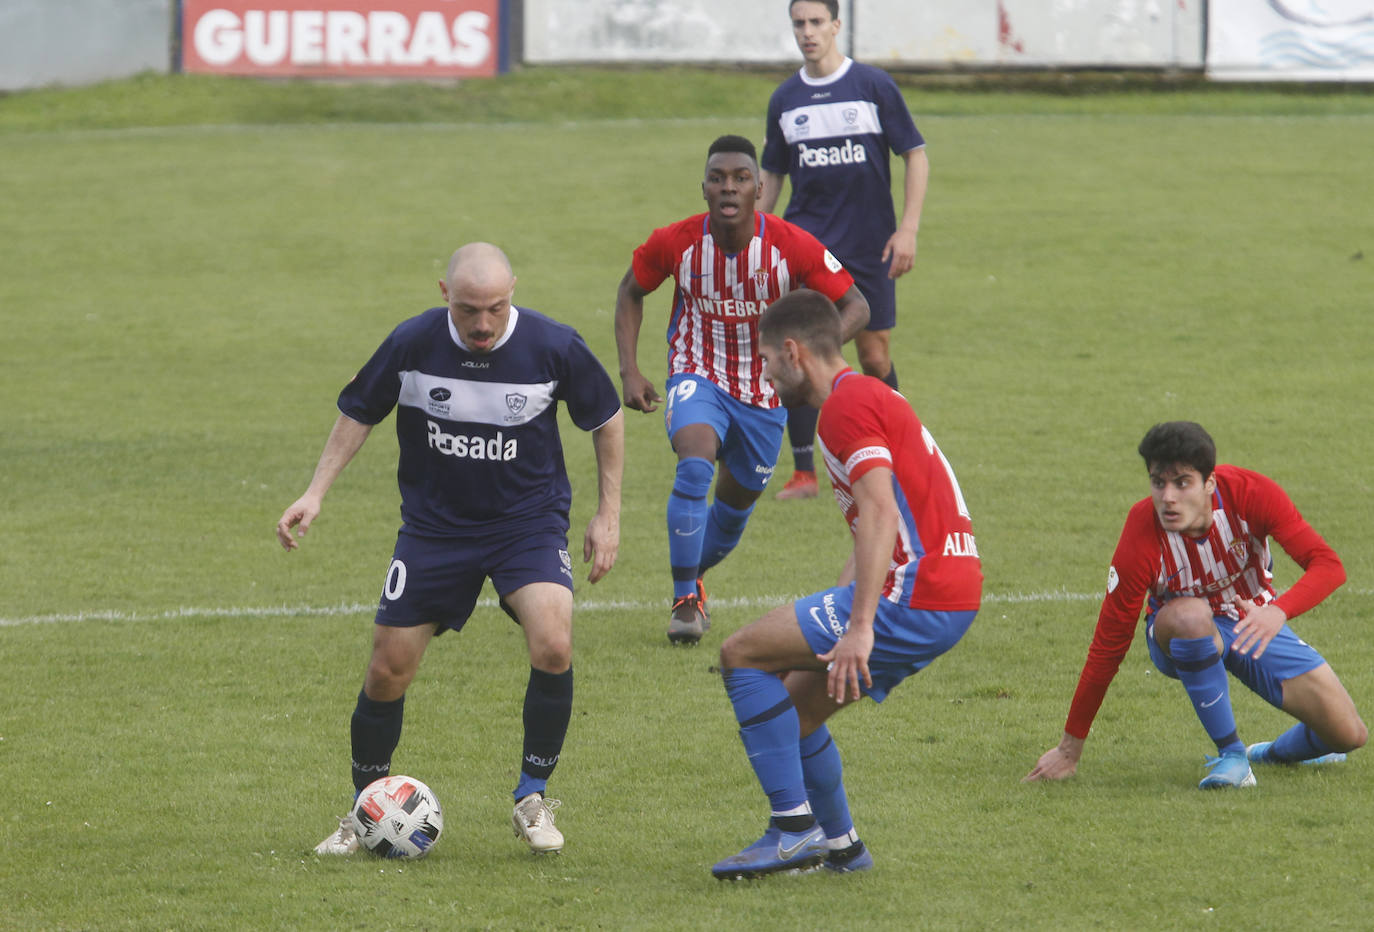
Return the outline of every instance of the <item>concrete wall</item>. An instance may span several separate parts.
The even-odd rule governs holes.
[[[3,0],[0,4],[0,89],[13,90],[56,84],[77,85],[132,75],[144,70],[169,71],[173,0]]]
[[[842,44],[862,60],[891,65],[996,67],[1001,66],[1202,67],[1205,0],[846,0],[841,4]],[[774,0],[524,0],[524,60],[534,63],[593,61],[737,61],[759,63],[788,63],[800,61],[789,28],[785,2]]]

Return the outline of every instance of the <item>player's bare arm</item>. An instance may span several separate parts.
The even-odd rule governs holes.
[[[760,193],[755,206],[757,212],[773,213],[780,196],[785,176],[761,169],[759,174],[760,178]]]
[[[333,427],[324,448],[307,491],[283,513],[276,526],[276,536],[286,551],[295,550],[299,545],[297,537],[303,537],[321,510],[323,497],[366,440],[373,427],[340,414]],[[291,530],[298,526],[299,530],[294,537]]]
[[[924,147],[919,147],[902,154],[905,165],[903,210],[897,228],[887,242],[881,257],[883,261],[889,261],[889,278],[897,278],[909,271],[914,265],[917,248],[917,238],[929,174],[929,161]]]
[[[1040,758],[1034,768],[1024,777],[1022,782],[1032,782],[1042,780],[1061,780],[1074,775],[1084,746],[1084,740],[1064,733],[1059,744],[1045,752]]]
[[[618,555],[620,514],[624,451],[624,417],[622,411],[618,411],[613,417],[593,432],[592,437],[598,469],[598,509],[588,525],[584,538],[583,561],[592,563],[587,580],[595,584],[610,571]]]
[[[831,651],[818,658],[830,665],[827,692],[839,703],[860,698],[860,678],[865,686],[873,685],[867,663],[873,644],[873,620],[890,565],[900,522],[896,501],[892,489],[892,471],[884,467],[878,467],[864,474],[854,483],[853,491],[858,507],[857,527],[854,536],[855,591],[851,614],[846,632]]]
[[[841,319],[843,340],[847,342],[852,340],[867,325],[870,315],[870,309],[866,299],[856,286],[851,286],[835,304]]]
[[[638,284],[632,267],[627,270],[618,288],[615,312],[615,333],[623,395],[625,406],[646,413],[655,411],[662,399],[654,385],[640,371],[637,361],[637,344],[644,314],[643,299],[648,293]]]

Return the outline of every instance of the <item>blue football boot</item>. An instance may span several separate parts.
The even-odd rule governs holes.
[[[807,869],[819,865],[828,852],[824,831],[817,824],[801,832],[787,832],[771,824],[760,839],[740,852],[719,862],[712,867],[712,875],[721,880],[748,879],[772,873]]]
[[[1209,772],[1199,784],[1199,789],[1232,788],[1252,787],[1257,784],[1246,755],[1239,753],[1229,753],[1216,757],[1208,757],[1206,765]]]
[[[869,870],[873,867],[874,862],[871,854],[861,840],[847,848],[839,850],[831,850],[822,864],[823,869],[837,873],[861,872]]]

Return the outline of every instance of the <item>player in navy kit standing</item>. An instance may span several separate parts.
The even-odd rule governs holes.
[[[292,551],[320,511],[323,496],[378,423],[396,409],[402,523],[375,619],[372,654],[351,723],[352,775],[356,791],[387,774],[401,731],[405,692],[432,637],[467,623],[485,579],[490,578],[505,610],[522,626],[532,665],[524,701],[524,744],[512,823],[533,851],[559,851],[564,844],[543,791],[560,755],[572,708],[572,571],[567,549],[571,495],[557,424],[557,402],[563,401],[575,425],[591,432],[598,468],[599,503],[585,533],[583,552],[593,584],[609,571],[617,556],[624,424],[615,385],[575,330],[534,311],[511,305],[515,280],[504,252],[487,243],[472,243],[455,252],[440,287],[447,302],[397,326],[339,396],[339,415],[307,491],[285,511],[275,529],[283,547]],[[315,849],[320,854],[349,854],[359,845],[346,821],[341,826]]]
[[[759,209],[771,213],[779,198],[784,178],[791,179],[792,192],[784,217],[816,236],[843,264],[870,305],[870,323],[854,339],[862,372],[899,387],[889,348],[889,337],[896,320],[895,279],[912,269],[929,170],[924,141],[895,82],[880,69],[852,61],[841,52],[836,41],[840,28],[837,0],[797,0],[789,6],[795,40],[804,57],[804,67],[774,90],[768,108]],[[815,408],[803,405],[788,409],[788,432],[796,470],[777,498],[809,498],[817,494],[813,444],[818,414]],[[903,212],[898,223],[891,193],[890,151],[899,155],[905,164]]]

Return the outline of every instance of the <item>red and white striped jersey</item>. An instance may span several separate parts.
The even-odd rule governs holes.
[[[856,533],[859,511],[852,485],[875,467],[885,467],[891,471],[893,493],[899,516],[898,532],[881,596],[894,604],[935,611],[976,611],[981,603],[982,571],[968,509],[951,465],[903,396],[881,381],[846,368],[837,375],[833,389],[820,410],[817,439],[839,506],[852,533]]]
[[[1169,599],[1188,596],[1207,599],[1215,615],[1239,619],[1236,602],[1247,599],[1259,604],[1274,603],[1291,619],[1313,607],[1343,583],[1346,575],[1338,556],[1303,518],[1281,486],[1259,473],[1229,465],[1216,466],[1211,528],[1200,539],[1163,529],[1149,497],[1137,503],[1130,510],[1109,569],[1106,595],[1065,729],[1070,735],[1085,737],[1109,685],[1132,642],[1145,599],[1149,597],[1151,613]],[[1305,572],[1291,588],[1277,597],[1272,581],[1272,559],[1268,540],[1271,536]]]
[[[646,292],[655,290],[666,278],[674,278],[675,290],[668,332],[668,375],[689,374],[702,375],[745,404],[766,408],[779,406],[771,386],[763,379],[758,350],[758,322],[763,311],[773,300],[804,286],[837,301],[853,286],[853,278],[813,235],[777,217],[757,211],[755,233],[747,248],[734,256],[721,251],[710,232],[708,214],[702,213],[657,230],[634,252],[632,268],[637,282]]]

